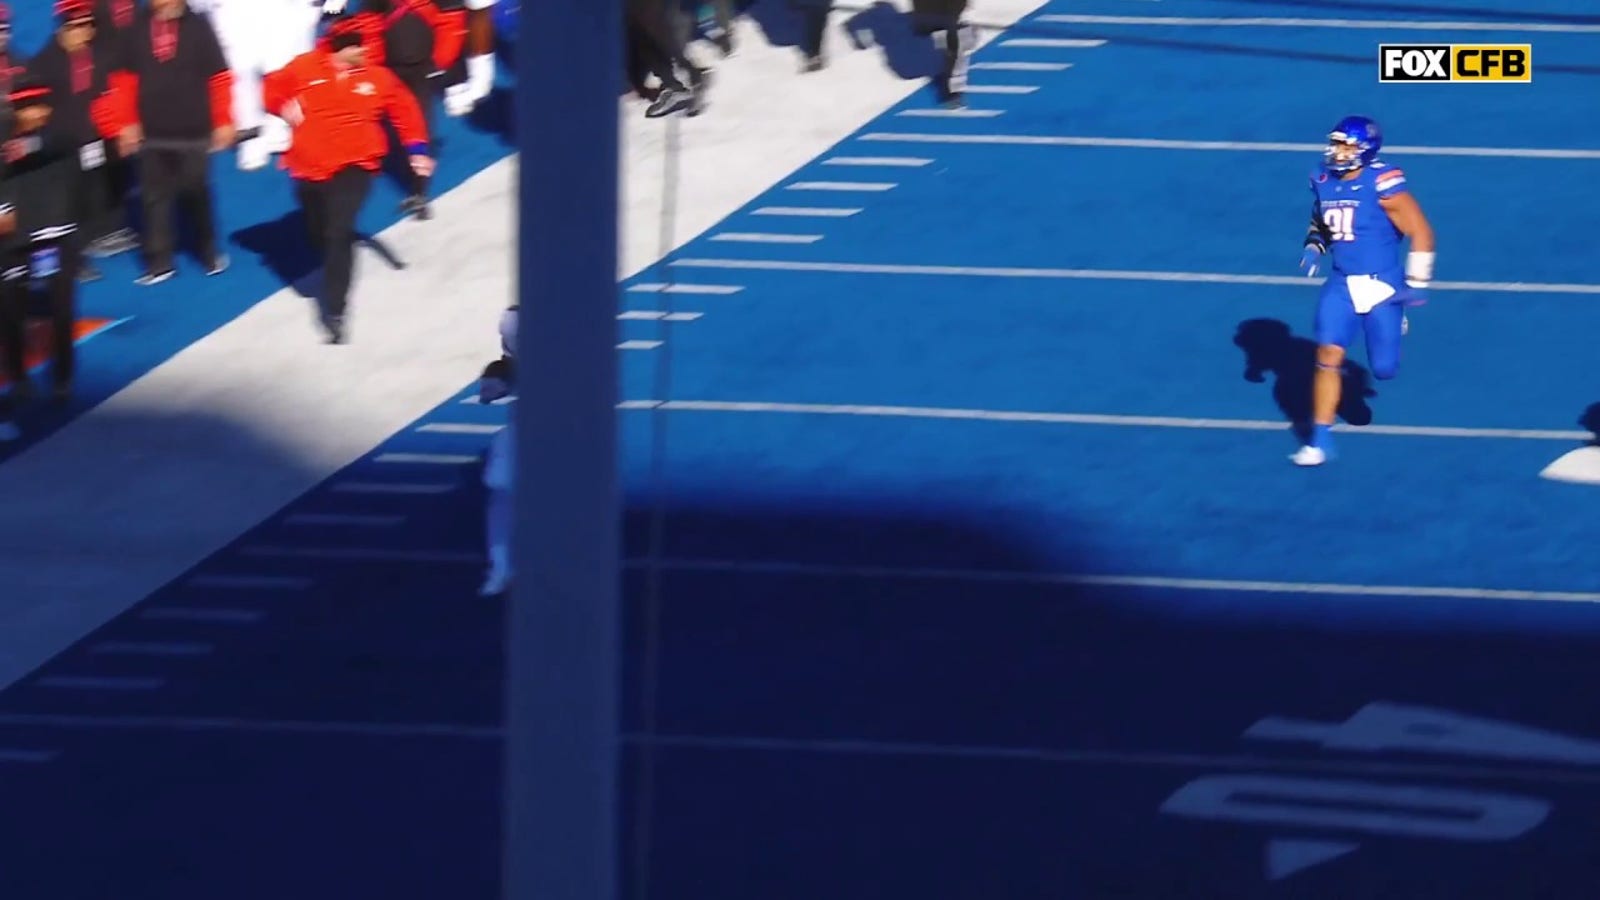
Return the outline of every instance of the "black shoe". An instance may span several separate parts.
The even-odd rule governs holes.
[[[814,73],[822,70],[825,66],[825,61],[821,55],[815,55],[807,58],[802,68],[802,73]]]
[[[690,108],[695,104],[695,98],[689,90],[679,86],[673,87],[663,87],[656,99],[647,109],[644,115],[648,118],[657,118],[666,116],[678,111]]]
[[[214,276],[225,272],[231,264],[231,258],[225,253],[217,253],[210,257],[207,266],[207,276]]]
[[[135,279],[135,284],[141,286],[152,286],[169,280],[175,276],[175,269],[168,268],[160,271],[147,271]]]
[[[73,389],[70,382],[53,384],[51,395],[51,403],[59,406],[68,404],[72,401]]]
[[[88,263],[84,263],[80,268],[77,274],[77,281],[82,284],[92,283],[103,279],[103,273],[95,265]]]
[[[403,214],[409,215],[420,221],[426,221],[432,218],[431,208],[426,198],[421,195],[411,195],[401,202],[401,210]]]
[[[321,323],[326,333],[325,342],[332,345],[341,345],[347,343],[347,336],[344,318],[340,316],[325,316],[321,317]]]

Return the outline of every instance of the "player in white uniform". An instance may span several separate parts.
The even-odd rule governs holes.
[[[504,429],[497,433],[489,449],[482,479],[488,491],[486,510],[487,553],[490,567],[479,594],[486,597],[499,596],[509,589],[513,574],[510,546],[514,512],[512,503],[516,449],[514,410]],[[518,308],[513,306],[503,314],[500,324],[502,357],[487,366],[480,380],[479,396],[480,402],[491,403],[500,399],[514,397],[514,365],[517,340]]]
[[[325,0],[190,0],[190,8],[209,15],[233,74],[233,100],[235,125],[240,132],[255,131],[256,136],[238,143],[238,166],[245,171],[265,168],[272,154],[288,150],[291,132],[286,121],[264,112],[261,81],[264,74],[283,67],[293,58],[313,48]]]

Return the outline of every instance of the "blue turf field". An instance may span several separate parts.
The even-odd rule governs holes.
[[[1538,471],[1586,438],[1577,421],[1600,394],[1592,360],[1600,297],[1588,247],[1600,154],[1600,94],[1591,33],[1071,24],[1040,16],[1248,16],[1600,26],[1578,3],[1316,3],[1056,1],[979,53],[979,62],[1073,63],[1056,71],[979,68],[975,84],[1038,87],[1032,94],[974,94],[986,117],[924,117],[919,93],[625,287],[625,310],[703,314],[689,322],[624,321],[619,339],[664,343],[624,353],[622,437],[630,554],[627,703],[630,886],[649,898],[1592,898],[1600,881],[1600,722],[1586,689],[1600,671],[1600,573],[1594,488],[1539,480]],[[58,755],[0,757],[0,868],[25,897],[490,897],[495,883],[499,609],[470,596],[480,571],[476,457],[506,412],[462,402],[464,394],[0,698],[0,747]],[[1351,404],[1337,465],[1294,470],[1286,419],[1304,409],[1314,286],[1294,279],[1316,144],[1339,115],[1358,110],[1379,117],[1440,237],[1440,289],[1414,317],[1401,376]],[[1378,41],[1498,41],[1533,41],[1536,81],[1528,86],[1378,86],[1374,58]],[[803,244],[719,240],[750,233],[816,236]],[[762,214],[777,206],[860,210],[848,216]],[[1093,47],[1019,47],[1012,40],[1106,40]],[[650,516],[664,516],[664,547],[646,560]],[[795,188],[816,181],[890,185],[880,191]],[[993,136],[1079,139],[1078,145],[994,143]],[[1230,145],[1106,146],[1124,138]],[[119,678],[98,691],[59,678]]]

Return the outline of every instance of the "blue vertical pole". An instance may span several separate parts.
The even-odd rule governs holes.
[[[616,464],[619,93],[622,43],[621,0],[536,0],[522,4],[516,51],[515,130],[520,156],[518,271],[519,326],[514,559],[516,578],[508,614],[503,895],[508,900],[615,900],[618,888],[618,846],[619,518]]]

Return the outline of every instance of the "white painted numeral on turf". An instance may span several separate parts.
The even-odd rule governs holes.
[[[1265,718],[1243,732],[1246,738],[1295,742],[1311,742],[1333,751],[1377,752],[1396,751],[1436,755],[1569,764],[1600,764],[1600,742],[1497,720],[1472,717],[1442,709],[1378,702],[1365,706],[1344,722],[1325,722],[1275,717]]]
[[[1254,775],[1218,775],[1201,777],[1180,787],[1161,806],[1162,813],[1194,819],[1263,825],[1346,830],[1378,835],[1476,842],[1506,841],[1520,836],[1546,820],[1551,805],[1537,798],[1501,793],[1349,781]]]

